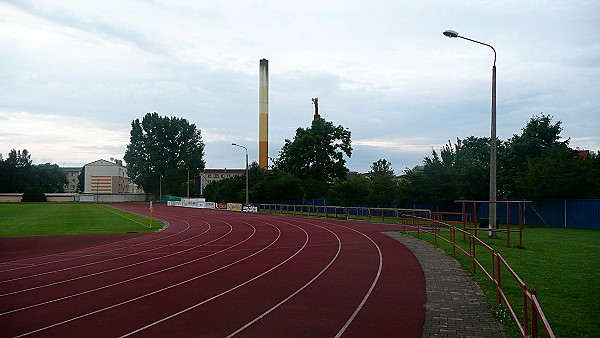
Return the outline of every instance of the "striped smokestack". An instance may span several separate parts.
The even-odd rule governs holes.
[[[269,84],[268,69],[268,59],[260,59],[259,80],[259,167],[264,170],[268,170],[268,88]]]

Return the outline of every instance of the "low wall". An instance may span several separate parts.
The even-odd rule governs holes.
[[[0,195],[0,203],[16,203],[21,202],[22,198],[22,194],[15,195],[11,195],[3,194],[4,195]]]
[[[147,200],[146,194],[79,194],[79,202],[98,203],[110,203],[133,202],[143,202]]]

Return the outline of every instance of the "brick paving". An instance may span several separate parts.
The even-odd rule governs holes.
[[[426,242],[411,236],[396,232],[385,232],[385,234],[399,241],[411,250],[420,262],[425,276],[427,293],[426,316],[421,337],[504,337],[499,324],[491,314],[489,305],[482,291],[465,270],[461,268],[458,262],[443,251]]]

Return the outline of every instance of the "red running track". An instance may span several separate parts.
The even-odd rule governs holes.
[[[1,254],[0,260],[0,336],[8,337],[27,335],[40,336],[195,336],[226,337],[230,336],[271,337],[313,336],[324,337],[420,337],[425,315],[426,296],[424,274],[416,258],[409,249],[379,231],[394,230],[395,226],[319,219],[156,206],[153,216],[169,223],[168,228],[155,233],[106,236],[70,236],[66,239],[46,238],[0,238]],[[121,204],[114,207],[142,214],[148,214],[147,204]],[[17,250],[26,244],[27,250]]]

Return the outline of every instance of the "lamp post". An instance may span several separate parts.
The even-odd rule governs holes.
[[[162,173],[158,174],[160,175],[159,182],[159,203],[162,204],[162,177],[163,177]]]
[[[248,151],[246,147],[235,143],[233,143],[230,145],[240,147],[245,149],[246,169],[245,168],[246,174],[246,195],[245,193],[246,200],[246,204],[249,204],[249,200],[248,181]]]
[[[489,202],[489,229],[495,229],[497,224],[496,220],[497,216],[496,208],[497,192],[497,186],[496,182],[497,178],[497,147],[496,124],[496,51],[493,46],[485,43],[461,36],[455,31],[451,30],[447,30],[442,33],[449,38],[459,38],[483,45],[491,48],[494,53],[494,60],[492,70],[492,97],[491,120],[490,153],[490,179]],[[495,233],[489,230],[489,236],[495,237]]]

